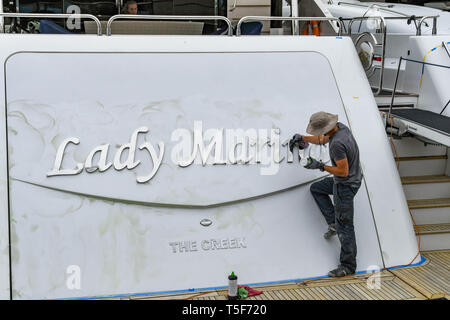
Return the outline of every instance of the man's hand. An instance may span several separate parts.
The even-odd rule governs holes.
[[[315,159],[312,158],[308,158],[309,164],[305,166],[305,168],[310,169],[320,169],[320,171],[324,171],[324,165],[320,160],[320,162]]]
[[[299,134],[295,134],[289,143],[289,148],[292,153],[295,146],[298,146],[301,151],[309,146],[309,143],[303,140],[303,136]]]
[[[291,140],[289,142],[289,148],[292,153],[294,148],[294,147],[299,144],[302,140],[302,136],[299,134],[295,134]]]

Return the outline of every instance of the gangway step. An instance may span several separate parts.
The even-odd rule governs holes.
[[[426,126],[428,127],[444,133],[450,134],[450,117],[449,117],[425,110],[412,108],[410,109],[396,109],[392,111],[393,115],[402,119],[414,122],[420,125]]]
[[[418,100],[418,94],[404,93],[400,93],[396,92],[393,107],[404,107],[408,106],[409,108],[417,106]],[[375,99],[379,108],[385,108],[389,107],[392,101],[392,93],[384,91],[383,90],[380,94],[375,96]]]
[[[450,198],[438,198],[434,199],[427,199],[413,200],[409,200],[407,201],[409,209],[417,209],[438,208],[446,208],[448,207],[450,212]]]
[[[448,224],[434,224],[416,225],[414,229],[415,229],[416,235],[421,234],[421,235],[430,234],[443,234],[450,233],[450,223]]]
[[[437,183],[445,183],[450,182],[450,176],[444,175],[426,175],[424,176],[409,176],[401,177],[401,180],[403,185],[416,184]]]
[[[432,155],[428,156],[418,156],[400,157],[395,157],[395,160],[398,161],[409,161],[426,160],[440,160],[444,159],[444,160],[448,159],[448,156],[446,155]]]
[[[401,177],[402,182],[405,196],[407,200],[414,199],[422,199],[441,198],[445,198],[450,197],[450,177],[446,175],[424,175],[422,176],[409,176]],[[450,218],[450,212],[449,215]]]
[[[402,92],[396,92],[395,95],[393,107],[416,107],[417,105],[419,95],[418,94]],[[375,95],[375,99],[380,110],[389,107],[392,101],[392,92],[384,89],[377,95]],[[376,92],[377,88],[372,88],[372,92]]]
[[[421,250],[439,250],[450,249],[450,222],[445,224],[431,224],[417,225],[414,227],[416,235],[419,239],[420,236],[420,246]]]
[[[393,105],[392,110],[399,109],[409,109],[414,107],[414,104],[402,103],[401,104],[397,104]],[[378,105],[378,109],[381,113],[382,112],[388,113],[390,109],[390,105],[388,104],[376,104]]]
[[[449,117],[425,110],[417,109],[418,108],[403,109],[397,108],[399,109],[393,109],[391,114],[393,118],[396,118],[402,121],[406,127],[406,131],[413,135],[422,137],[441,144],[450,147],[450,117]]]
[[[407,200],[408,205],[412,215],[416,224],[421,225],[441,224],[445,224],[450,223],[450,198],[443,197],[445,198],[421,199]]]
[[[395,99],[396,98],[400,96],[406,96],[417,97],[420,95],[415,93],[410,93],[406,92],[396,91],[395,95]],[[383,89],[378,96],[383,97],[392,97],[392,91],[390,90]],[[379,89],[378,88],[372,87],[372,91],[375,92]]]
[[[400,176],[414,176],[419,172],[424,175],[439,175],[444,173],[446,169],[446,163],[448,156],[446,155],[430,155],[428,156],[417,156],[395,157],[395,161],[398,163]]]

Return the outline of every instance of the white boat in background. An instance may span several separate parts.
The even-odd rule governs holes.
[[[432,2],[424,3],[424,7],[425,6],[432,8],[438,9],[446,11],[450,11],[450,2],[446,1],[442,1],[440,2]]]
[[[448,88],[450,53],[450,13],[435,9],[411,5],[369,2],[348,1],[305,0],[300,2],[299,16],[337,17],[341,19],[346,33],[352,37],[364,68],[380,107],[397,106],[411,106],[410,110],[394,111],[394,118],[402,118],[402,120],[396,119],[396,127],[402,126],[396,132],[402,134],[413,134],[450,146],[450,129],[445,117],[450,116],[450,92]],[[323,35],[332,34],[334,30],[327,25],[321,29]],[[425,121],[417,126],[417,121]],[[437,129],[429,131],[430,127]],[[393,92],[395,88],[395,101]]]
[[[282,282],[323,276],[338,264],[339,240],[325,241],[322,236],[327,227],[309,191],[309,185],[326,174],[302,168],[286,144],[295,132],[305,132],[310,115],[318,110],[334,113],[351,128],[359,147],[365,180],[355,200],[359,274],[375,269],[422,264],[408,201],[416,197],[450,198],[448,178],[430,187],[416,184],[404,190],[400,176],[448,176],[450,172],[447,136],[437,128],[421,125],[416,128],[398,115],[405,110],[421,110],[436,114],[441,102],[448,98],[449,70],[439,66],[449,66],[445,43],[450,37],[442,34],[450,24],[440,10],[426,13],[440,18],[416,19],[415,33],[405,16],[399,21],[391,19],[377,5],[346,5],[303,0],[290,17],[257,16],[259,11],[240,0],[228,2],[225,16],[114,15],[103,21],[85,11],[77,19],[93,19],[91,24],[84,22],[84,31],[93,30],[93,34],[26,34],[0,33],[0,89],[0,192],[0,299],[27,299],[90,298],[208,289],[226,287],[228,273],[237,272],[241,284]],[[246,21],[265,21],[262,32],[283,33],[271,29],[266,21],[288,19],[294,33],[301,33],[303,21],[321,20],[321,36],[241,36]],[[418,224],[449,225],[448,205],[413,213]],[[450,233],[438,233],[422,241],[426,249],[450,249]],[[17,18],[75,18],[71,14],[2,13],[6,24]],[[385,128],[397,138],[398,159],[419,154],[427,163],[408,158],[398,171]],[[121,30],[179,30],[180,25],[192,35],[115,34]],[[219,22],[208,26],[218,35],[200,35],[209,21],[222,21],[228,30],[221,29]],[[412,108],[398,109],[400,99],[413,96]],[[326,162],[326,146],[311,151]],[[385,91],[397,93],[394,103],[385,103]],[[423,49],[442,44],[423,60]],[[379,107],[392,107],[382,122]],[[376,9],[375,19],[360,10]],[[390,34],[391,20],[400,27]],[[235,22],[236,35],[232,35],[231,20]],[[448,109],[439,115],[448,121]],[[337,10],[348,7],[348,16]],[[401,55],[406,63],[397,63]],[[426,139],[427,148],[418,139]]]

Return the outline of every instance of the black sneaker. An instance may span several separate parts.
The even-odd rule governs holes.
[[[342,277],[353,274],[355,273],[351,271],[347,268],[341,265],[339,265],[338,268],[335,269],[330,271],[328,274],[329,277],[334,277],[334,278],[338,277]]]
[[[336,235],[337,233],[335,227],[335,225],[333,224],[328,226],[328,231],[324,234],[324,238],[328,240],[329,239]]]

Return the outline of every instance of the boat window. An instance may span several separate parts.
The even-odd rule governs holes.
[[[48,0],[44,1],[28,0],[16,0],[15,3],[13,12],[32,13],[63,13],[63,1],[59,0]]]
[[[49,0],[42,1],[38,0],[12,0],[8,2],[4,1],[4,12],[10,12],[33,13],[66,13],[68,8],[74,5],[79,7],[82,13],[92,14],[98,17],[104,16],[106,17],[121,13],[125,13],[124,10],[127,0]],[[155,15],[217,15],[226,16],[227,9],[226,6],[227,0],[135,0],[138,8],[138,14]]]
[[[111,16],[119,14],[127,14],[127,0],[47,0],[43,1],[37,0],[12,0],[8,2],[4,1],[4,11],[9,12],[32,13],[74,13],[91,14],[103,21],[107,21]],[[227,16],[227,0],[134,0],[132,2],[137,4],[137,14],[148,15],[190,15]],[[216,32],[226,25],[223,21],[204,21],[203,34],[210,34]],[[18,29],[27,32],[28,21],[37,19],[23,19],[18,19]],[[67,30],[63,19],[49,19],[53,22]],[[84,23],[81,23],[81,30],[69,30],[75,33],[84,33]]]

